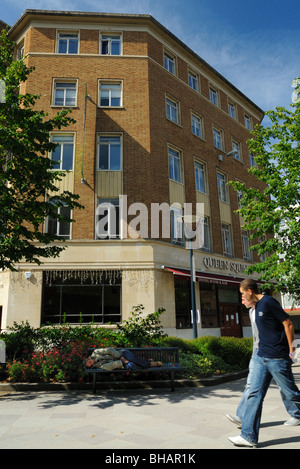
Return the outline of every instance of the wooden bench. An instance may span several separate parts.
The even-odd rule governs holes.
[[[134,371],[134,373],[166,372],[170,374],[171,382],[171,391],[174,391],[175,387],[174,377],[176,372],[183,370],[179,362],[179,347],[153,347],[151,348],[117,348],[118,351],[125,350],[132,352],[135,356],[156,362],[158,361],[162,362],[162,366],[156,367],[150,367]],[[96,393],[97,375],[111,373],[133,373],[126,368],[109,371],[99,368],[85,368],[85,373],[93,376],[93,393]],[[96,348],[87,349],[90,355]]]

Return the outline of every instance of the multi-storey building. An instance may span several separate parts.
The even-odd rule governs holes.
[[[185,248],[179,216],[184,213],[184,204],[191,204],[194,214],[197,202],[204,207],[201,216],[203,242],[199,249],[194,249],[196,308],[199,312],[198,334],[248,335],[248,313],[241,310],[238,286],[245,266],[256,260],[250,255],[248,234],[242,231],[240,218],[236,213],[240,196],[227,185],[228,181],[237,179],[256,187],[258,183],[247,171],[254,162],[246,143],[252,127],[263,118],[262,110],[162,25],[149,15],[113,14],[28,10],[10,29],[10,36],[16,43],[16,57],[36,68],[22,88],[22,92],[40,93],[40,99],[36,105],[53,116],[60,108],[71,108],[76,123],[50,136],[58,146],[50,156],[56,163],[56,167],[67,172],[60,186],[80,195],[80,201],[85,208],[72,214],[76,222],[70,226],[48,219],[43,228],[61,236],[67,247],[57,259],[45,259],[41,266],[19,263],[17,272],[5,272],[1,274],[0,304],[2,308],[2,328],[27,319],[35,328],[46,323],[89,321],[104,325],[125,320],[134,306],[142,304],[146,313],[166,308],[161,320],[167,333],[192,338],[190,274],[190,251]]]

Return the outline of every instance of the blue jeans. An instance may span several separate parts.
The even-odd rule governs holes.
[[[258,440],[263,401],[272,379],[273,378],[280,389],[285,398],[295,404],[298,410],[300,410],[300,393],[295,383],[291,367],[292,361],[289,359],[274,359],[264,358],[257,355],[253,359],[253,367],[251,381],[242,424],[241,436],[253,444],[257,444]]]
[[[245,388],[242,398],[239,404],[237,409],[236,414],[242,422],[245,412],[245,410],[250,388],[252,378],[255,359],[257,355],[258,350],[255,350],[251,358],[249,365],[249,371]],[[300,408],[292,401],[288,400],[280,389],[281,398],[289,415],[292,417],[300,419]]]

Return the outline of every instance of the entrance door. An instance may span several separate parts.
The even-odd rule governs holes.
[[[227,336],[236,337],[240,338],[243,337],[242,328],[240,320],[240,305],[236,304],[224,303],[220,303],[219,308],[220,306],[221,328],[221,336]]]

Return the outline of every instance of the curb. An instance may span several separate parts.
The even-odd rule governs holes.
[[[0,392],[36,392],[45,391],[49,392],[54,391],[92,391],[92,383],[12,383],[2,382],[0,385]],[[223,375],[197,379],[181,379],[175,380],[175,388],[195,388],[212,386],[240,379],[246,377],[248,373],[248,369]],[[118,381],[98,383],[97,391],[104,390],[121,390],[170,388],[170,380],[160,380],[144,381],[141,380],[137,381]]]

